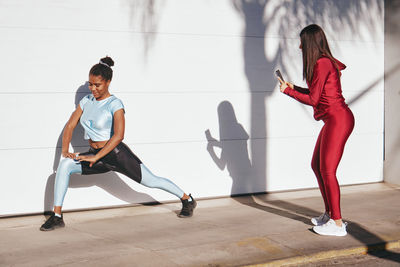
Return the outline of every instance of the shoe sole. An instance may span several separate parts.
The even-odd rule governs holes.
[[[61,225],[54,226],[53,228],[51,228],[47,229],[42,227],[41,226],[40,231],[51,231],[56,229],[65,227],[65,224]]]
[[[179,213],[178,217],[181,218],[189,218],[193,216],[193,212],[192,214],[187,216],[183,215],[180,215]]]
[[[313,228],[313,231],[316,233],[320,235],[327,236],[335,236],[342,237],[347,235],[347,232],[339,234],[328,234],[319,232]]]

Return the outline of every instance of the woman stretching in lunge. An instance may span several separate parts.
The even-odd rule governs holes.
[[[71,116],[64,130],[62,142],[62,159],[57,170],[54,191],[54,212],[42,226],[39,230],[46,231],[65,226],[61,210],[65,194],[68,188],[70,175],[76,173],[84,175],[104,173],[110,171],[116,171],[121,173],[141,184],[148,187],[161,189],[171,193],[181,199],[183,207],[178,217],[191,217],[196,206],[196,202],[191,196],[184,193],[181,189],[168,179],[155,176],[123,142],[125,126],[124,107],[120,99],[110,94],[109,87],[113,73],[111,67],[115,64],[110,57],[105,57],[97,64],[92,67],[89,73],[89,88],[93,94],[85,96]],[[85,130],[85,139],[89,139],[90,151],[83,153],[69,153],[69,146],[74,129],[79,121]]]
[[[307,82],[309,89],[301,88],[290,83],[284,82],[280,79],[280,91],[305,104],[313,106],[315,120],[324,120],[324,125],[317,140],[312,160],[312,168],[318,180],[319,186],[325,205],[325,213],[311,220],[314,225],[313,231],[321,235],[345,236],[347,233],[346,228],[346,224],[342,222],[340,207],[340,190],[336,175],[336,171],[344,150],[344,146],[354,127],[354,117],[351,111],[348,107],[342,94],[340,78],[341,72],[346,66],[334,58],[330,51],[327,40],[323,31],[318,25],[313,24],[306,27],[300,33],[300,47],[303,57],[303,77]]]

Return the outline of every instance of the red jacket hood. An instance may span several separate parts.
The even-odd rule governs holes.
[[[335,58],[334,57],[335,62],[337,65],[340,71],[345,69],[346,67],[346,65],[341,62]]]
[[[346,67],[347,66],[335,58],[333,58],[334,62],[337,66],[339,70],[340,71],[344,70]],[[327,55],[322,55],[322,57],[323,57],[330,58],[326,56]]]

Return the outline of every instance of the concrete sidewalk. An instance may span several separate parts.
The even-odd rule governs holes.
[[[367,252],[371,253],[375,249],[387,249],[400,247],[400,187],[381,183],[342,187],[342,213],[348,224],[348,235],[344,237],[325,237],[312,233],[310,218],[319,215],[323,209],[322,200],[318,190],[307,190],[231,198],[225,198],[199,201],[193,218],[181,219],[176,216],[180,208],[180,203],[78,212],[64,213],[65,228],[49,232],[39,232],[39,227],[45,221],[45,216],[31,216],[0,219],[0,266],[127,266],[238,266],[256,264],[263,264],[270,266],[296,265],[336,256]]]

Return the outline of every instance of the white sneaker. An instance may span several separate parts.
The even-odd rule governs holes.
[[[311,220],[311,221],[314,225],[319,226],[324,224],[328,222],[330,218],[329,214],[326,212],[318,217],[313,217]]]
[[[346,236],[347,234],[346,228],[347,224],[348,223],[343,222],[341,227],[336,225],[335,221],[331,219],[329,219],[328,222],[322,225],[313,227],[314,232],[321,235],[340,236]]]

